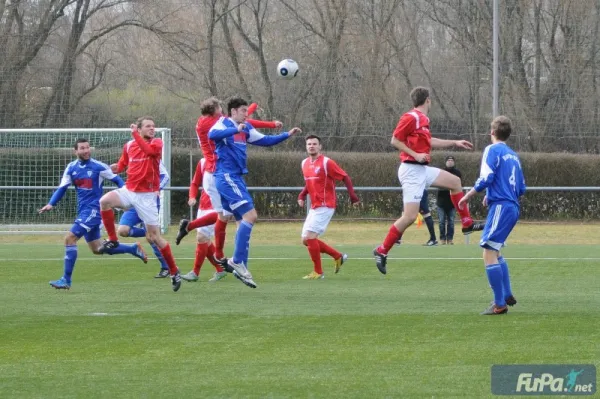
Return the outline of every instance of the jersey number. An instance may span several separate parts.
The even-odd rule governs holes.
[[[516,192],[516,166],[513,166],[511,176],[510,174],[509,180],[509,184],[513,187],[513,191]]]

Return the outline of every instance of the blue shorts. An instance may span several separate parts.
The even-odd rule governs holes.
[[[143,222],[134,208],[131,208],[123,213],[119,221],[119,225],[133,227],[140,224],[143,224]],[[157,206],[160,212],[160,195],[157,199]]]
[[[221,198],[223,209],[233,214],[237,221],[241,220],[244,214],[254,209],[253,200],[248,191],[243,177],[239,175],[229,174],[214,174],[217,191],[219,192]]]
[[[510,233],[516,224],[519,218],[520,212],[519,206],[510,202],[503,202],[490,205],[485,227],[482,234],[480,242],[480,246],[484,248],[499,251],[504,244]]]
[[[429,190],[425,189],[422,196],[420,203],[420,213],[423,215],[430,213],[428,197],[428,191]]]
[[[100,239],[101,235],[100,228],[101,230],[102,222],[99,209],[86,209],[78,214],[78,216],[70,230],[77,238],[85,237],[86,242],[91,242]]]

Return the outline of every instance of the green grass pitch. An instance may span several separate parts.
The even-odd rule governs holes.
[[[129,256],[94,257],[81,242],[71,291],[56,291],[47,282],[61,276],[63,249],[61,236],[0,236],[0,398],[172,398],[365,398],[398,397],[407,398],[490,397],[490,369],[493,364],[527,364],[598,363],[600,351],[599,225],[519,225],[503,253],[509,262],[514,292],[519,302],[506,316],[478,316],[492,299],[475,233],[467,246],[462,236],[456,236],[456,246],[422,247],[427,238],[423,228],[409,231],[404,244],[391,250],[387,277],[379,274],[369,253],[386,232],[388,223],[333,223],[323,239],[351,256],[336,276],[330,259],[324,259],[326,279],[308,282],[300,278],[312,269],[306,249],[299,244],[300,222],[283,224],[258,223],[252,242],[250,267],[259,286],[255,291],[230,276],[215,285],[207,282],[213,271],[208,261],[204,266],[198,283],[184,282],[180,292],[172,293],[169,281],[152,279],[159,267],[153,258],[147,265]],[[195,244],[191,236],[173,250],[183,274],[191,269]]]

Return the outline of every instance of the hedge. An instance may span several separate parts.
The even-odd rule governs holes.
[[[521,159],[528,186],[600,186],[600,157],[592,155],[553,153],[520,153]],[[522,218],[540,220],[571,219],[593,220],[600,216],[600,192],[528,192],[522,202]],[[277,152],[270,149],[250,148],[249,153],[247,186],[302,186],[304,182],[300,169],[300,162],[307,155],[299,152]],[[372,186],[379,187],[398,186],[397,175],[398,161],[396,153],[355,153],[332,152],[327,154],[348,172],[356,186]],[[359,209],[351,208],[345,192],[339,192],[337,217],[357,217],[390,218],[397,217],[401,211],[401,198],[399,192],[358,192],[362,202]],[[305,211],[296,205],[297,192],[289,193],[264,192],[252,194],[260,218],[303,218]],[[14,176],[6,172],[14,169],[16,164],[31,165],[32,154],[18,155],[0,151],[0,167],[5,173],[0,174],[0,185],[32,184],[54,186],[61,176],[50,176],[48,181],[44,181],[35,167],[21,169],[28,170],[30,175]],[[0,202],[4,204],[0,213],[2,223],[27,222],[14,217],[31,214],[45,202],[49,193],[44,192],[26,197],[27,204],[13,204],[17,197],[20,202],[26,201],[14,195],[14,190],[2,190],[0,194]],[[472,186],[479,172],[481,153],[436,151],[432,155],[432,166],[443,166],[446,155],[452,154],[463,175],[463,185]],[[171,186],[188,186],[190,178],[190,149],[172,148]],[[172,192],[172,221],[189,215],[186,192]],[[478,199],[471,202],[472,212],[476,218],[483,218],[486,213]],[[57,150],[36,149],[36,159],[55,158]],[[96,150],[93,157],[111,163],[105,150]],[[194,148],[191,153],[194,168],[201,154]],[[62,209],[66,221],[72,221],[74,211]],[[430,195],[433,207],[436,195]]]

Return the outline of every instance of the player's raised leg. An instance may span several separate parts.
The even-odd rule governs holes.
[[[118,247],[118,238],[115,223],[115,218],[113,208],[120,207],[118,208],[126,209],[130,208],[132,204],[122,202],[121,196],[117,193],[118,189],[107,193],[101,197],[100,202],[101,213],[102,222],[108,234],[108,241],[103,245],[103,250]]]
[[[450,197],[453,204],[461,219],[462,229],[463,234],[469,234],[473,232],[483,230],[485,223],[474,222],[471,216],[468,204],[466,204],[459,206],[460,200],[465,196],[461,185],[461,181],[459,177],[444,170],[440,170],[438,175],[431,185],[435,187],[450,189]]]

